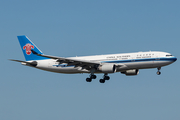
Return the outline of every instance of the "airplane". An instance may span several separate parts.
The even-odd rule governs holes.
[[[96,79],[96,75],[95,74],[101,73],[105,74],[102,76],[104,77],[99,80],[100,83],[105,83],[105,81],[110,79],[111,78],[107,75],[109,74],[119,72],[128,76],[138,75],[139,73],[139,69],[142,69],[157,68],[157,75],[160,75],[161,73],[160,71],[161,67],[171,64],[177,60],[177,58],[169,53],[165,52],[154,51],[144,52],[140,52],[128,53],[118,54],[98,55],[92,56],[70,57],[60,57],[48,55],[43,54],[43,53],[27,36],[23,35],[21,36],[17,36],[18,39],[26,61],[10,59],[12,61],[21,62],[22,65],[28,66],[51,72],[70,74],[82,73],[86,73],[91,74],[86,79],[87,83],[92,81],[92,79]]]

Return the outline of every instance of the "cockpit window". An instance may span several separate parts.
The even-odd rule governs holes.
[[[169,54],[170,55],[165,55],[168,56],[173,56]]]

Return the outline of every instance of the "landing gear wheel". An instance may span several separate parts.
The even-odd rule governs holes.
[[[100,79],[99,82],[101,83],[105,83],[105,80],[104,79]]]
[[[93,79],[96,79],[96,75],[91,75],[92,80]]]
[[[90,78],[86,78],[87,83],[88,82],[91,82],[93,80]]]
[[[111,78],[108,76],[104,76],[105,81],[106,80],[109,80]]]
[[[159,71],[158,70],[157,75],[160,75],[162,73]]]

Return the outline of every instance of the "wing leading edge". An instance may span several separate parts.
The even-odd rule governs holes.
[[[34,55],[35,53],[35,55],[44,57],[57,60],[58,63],[59,61],[59,64],[66,63],[67,65],[68,66],[75,65],[75,67],[86,67],[86,69],[90,69],[90,68],[99,66],[101,63],[100,62],[96,62],[84,60],[75,59],[60,57],[47,55],[41,54],[39,54],[33,50],[31,50]]]

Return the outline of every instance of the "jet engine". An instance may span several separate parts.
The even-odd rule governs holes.
[[[98,70],[102,71],[104,73],[112,73],[116,72],[116,68],[115,64],[114,64],[106,63],[108,64],[104,64],[100,66],[99,66]]]
[[[133,70],[129,70],[121,72],[123,74],[128,75],[126,76],[138,75],[139,74],[139,70],[137,69],[131,69]]]

